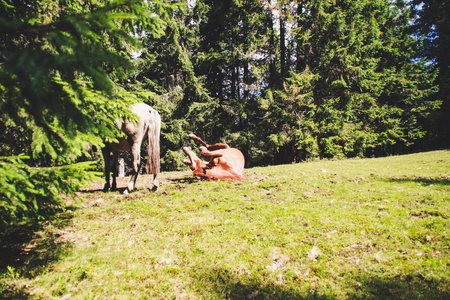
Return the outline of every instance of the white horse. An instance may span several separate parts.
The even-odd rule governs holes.
[[[143,140],[147,137],[148,141],[148,151],[147,172],[153,175],[153,190],[157,190],[159,186],[158,177],[160,170],[160,140],[161,118],[158,112],[148,105],[143,103],[137,103],[132,108],[132,112],[138,116],[138,122],[135,124],[126,118],[123,122],[119,121],[114,122],[117,128],[124,132],[127,136],[118,138],[119,143],[105,143],[105,147],[102,150],[105,162],[105,176],[106,182],[103,190],[116,190],[117,186],[116,179],[118,173],[117,169],[119,153],[121,151],[131,151],[132,161],[133,173],[126,190],[123,192],[126,194],[133,191],[141,165],[140,151]],[[113,179],[112,186],[110,186],[110,169],[111,151],[113,154]]]

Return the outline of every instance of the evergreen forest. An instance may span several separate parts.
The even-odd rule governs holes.
[[[243,151],[247,167],[299,162],[315,159],[332,159],[385,156],[449,147],[450,75],[450,2],[439,0],[261,0],[75,0],[1,0],[0,9],[0,228],[4,230],[23,221],[40,221],[61,205],[60,194],[72,194],[93,176],[91,170],[98,170],[98,151],[105,141],[113,141],[118,133],[113,120],[131,116],[128,109],[134,102],[144,102],[154,107],[162,116],[161,148],[162,169],[166,171],[184,169],[182,147],[189,143],[188,133],[194,133],[209,143],[224,142]]]

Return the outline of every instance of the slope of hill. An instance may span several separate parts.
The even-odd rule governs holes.
[[[437,151],[410,155],[381,158],[334,161],[320,161],[249,169],[245,170],[246,180],[238,182],[209,182],[193,179],[188,171],[162,174],[162,187],[155,193],[144,187],[150,180],[145,176],[139,177],[137,191],[125,196],[117,192],[104,193],[98,190],[101,184],[94,184],[79,194],[79,199],[68,200],[68,207],[58,220],[47,224],[38,232],[14,244],[3,238],[3,250],[16,249],[16,254],[2,258],[1,268],[0,291],[5,298],[106,299],[138,299],[142,298],[173,299],[324,299],[332,298],[450,299],[450,151]],[[118,183],[125,188],[126,178]]]

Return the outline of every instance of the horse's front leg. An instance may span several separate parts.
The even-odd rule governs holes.
[[[141,144],[136,142],[134,142],[131,146],[132,165],[133,169],[133,175],[132,175],[128,185],[127,189],[123,192],[126,193],[133,191],[135,186],[138,175],[140,170],[141,164],[140,150]]]
[[[206,163],[200,159],[198,157],[190,148],[184,146],[183,150],[185,153],[189,158],[189,160],[184,160],[184,163],[188,165],[191,169],[193,171],[193,175],[196,176],[207,177],[206,175],[206,171],[207,167]]]
[[[113,154],[113,167],[112,165],[113,171],[113,180],[111,190],[115,191],[117,188],[117,184],[116,179],[118,175],[118,165],[119,151],[114,151]]]
[[[195,170],[197,166],[197,162],[195,161],[199,160],[199,159],[195,153],[188,147],[183,147],[183,150],[185,153],[189,158],[189,160],[185,159],[183,162],[191,168],[191,170]]]
[[[110,163],[111,157],[110,150],[108,147],[104,147],[103,149],[102,147],[102,155],[103,153],[105,168],[104,166],[105,178],[105,184],[103,190],[103,191],[107,192],[110,188]]]

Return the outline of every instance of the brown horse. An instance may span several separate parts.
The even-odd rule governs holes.
[[[139,103],[132,106],[132,112],[138,116],[138,122],[135,124],[125,118],[123,122],[119,121],[114,122],[117,128],[124,132],[127,137],[118,137],[118,143],[105,143],[105,147],[102,150],[105,162],[105,176],[106,182],[103,190],[116,190],[117,186],[116,179],[118,173],[117,169],[119,153],[121,151],[131,151],[133,173],[124,194],[133,191],[141,166],[140,150],[143,141],[146,137],[148,140],[148,151],[147,172],[153,175],[153,190],[157,190],[159,183],[157,178],[160,171],[160,139],[161,119],[159,113],[147,104]],[[113,154],[113,179],[112,186],[110,186],[110,169],[111,151]]]
[[[193,140],[202,145],[200,148],[202,156],[204,156],[206,160],[201,160],[189,147],[184,147],[183,150],[188,156],[190,160],[184,160],[184,163],[188,165],[193,171],[193,175],[201,177],[210,180],[232,180],[236,179],[239,180],[244,179],[242,175],[245,163],[245,159],[241,151],[235,148],[232,148],[225,144],[220,143],[211,145],[206,144],[203,140],[191,133],[189,137]]]

